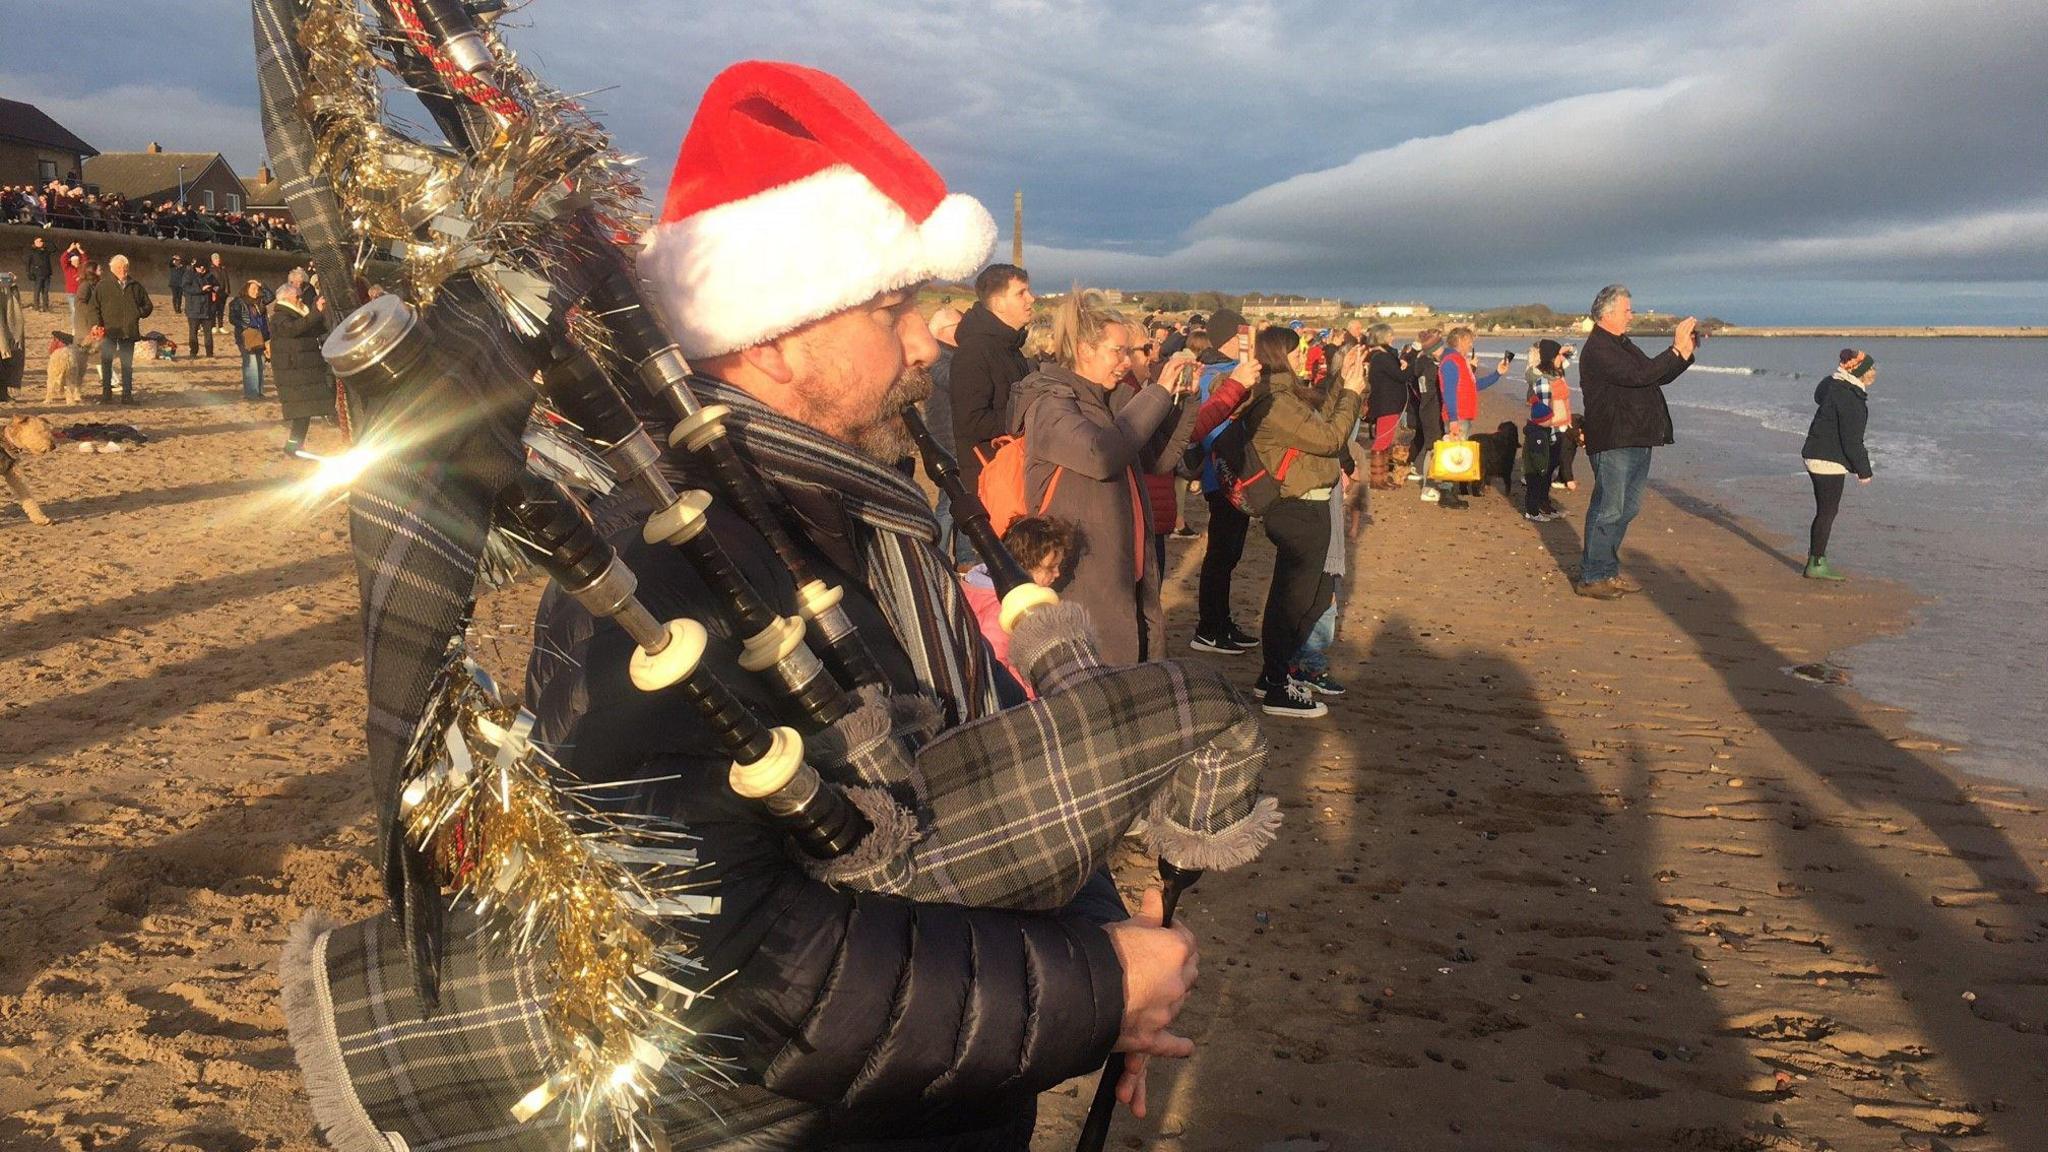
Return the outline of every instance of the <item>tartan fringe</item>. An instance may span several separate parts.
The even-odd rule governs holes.
[[[1157,794],[1147,815],[1146,842],[1151,853],[1182,868],[1200,870],[1229,869],[1253,862],[1276,837],[1282,818],[1275,796],[1258,796],[1247,816],[1215,832],[1199,832],[1173,821],[1170,788]]]
[[[316,908],[291,926],[279,963],[282,1004],[291,1043],[318,1128],[336,1152],[397,1152],[397,1148],[371,1120],[356,1092],[341,1051],[327,982],[326,947],[329,935],[343,924]]]
[[[1076,602],[1062,601],[1027,613],[1011,637],[1011,662],[1025,673],[1040,697],[1052,694],[1101,668],[1092,623],[1086,608]]]
[[[898,695],[889,697],[893,730],[897,737],[914,739],[920,743],[936,735],[944,725],[944,713],[938,700],[928,695]]]
[[[913,874],[913,850],[924,834],[917,816],[903,807],[885,790],[880,788],[852,787],[844,793],[869,821],[873,829],[851,853],[831,860],[807,862],[808,869],[815,879],[867,891],[900,892],[909,884]]]

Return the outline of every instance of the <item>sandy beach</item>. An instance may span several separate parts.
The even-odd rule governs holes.
[[[1871,581],[1822,588],[1797,579],[1795,547],[1665,486],[1652,491],[1623,558],[1646,592],[1607,604],[1570,594],[1586,492],[1558,493],[1573,520],[1529,525],[1495,491],[1461,514],[1418,503],[1411,485],[1376,501],[1377,522],[1357,540],[1333,672],[1351,687],[1324,722],[1275,723],[1271,780],[1289,820],[1279,843],[1252,869],[1208,876],[1182,906],[1203,947],[1203,980],[1182,1021],[1199,1054],[1154,1074],[1151,1119],[1119,1118],[1111,1147],[1176,1150],[1605,1149],[2035,1149],[2048,1147],[2048,812],[2025,790],[1958,775],[1902,713],[1785,672],[1908,620],[1906,593]],[[285,1040],[273,967],[288,925],[312,908],[353,920],[376,912],[354,581],[342,509],[297,510],[279,490],[308,466],[282,457],[275,403],[243,404],[233,359],[136,365],[141,407],[52,411],[53,419],[132,421],[155,441],[119,455],[64,451],[24,466],[55,527],[36,529],[10,504],[0,515],[0,1150],[220,1152],[319,1148]],[[523,663],[532,584],[483,605],[476,647],[496,669]],[[1173,542],[1167,594],[1174,636],[1187,639],[1201,542]],[[1092,1078],[1046,1096],[1036,1149],[1067,1150]],[[1270,549],[1254,544],[1237,581],[1239,619],[1255,620]],[[1130,892],[1150,880],[1151,864],[1131,853],[1119,871]],[[49,318],[30,313],[31,352],[43,346]],[[340,447],[333,429],[315,429],[312,450]]]

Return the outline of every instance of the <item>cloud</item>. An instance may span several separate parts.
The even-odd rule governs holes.
[[[1894,5],[1796,7],[1785,12],[1773,42],[1655,85],[1624,87],[1554,100],[1474,125],[1366,152],[1344,163],[1273,182],[1209,213],[1189,229],[1182,245],[1153,257],[1044,247],[1031,255],[1050,272],[1118,283],[1176,283],[1354,292],[1387,283],[1500,294],[1513,286],[1746,267],[1823,278],[1878,269],[1915,278],[2048,279],[2037,215],[2012,209],[2048,187],[2048,152],[2024,141],[2048,100],[2048,20],[2002,6]],[[2018,235],[2029,241],[2003,250],[1997,240]]]
[[[2036,217],[2048,176],[2037,124],[2048,99],[2048,9],[2040,5],[1742,0],[1700,6],[1620,5],[1592,0],[1399,0],[1362,7],[1344,0],[1231,0],[1179,6],[1104,4],[1090,0],[878,0],[537,1],[507,17],[510,44],[551,83],[584,92],[625,151],[645,156],[649,192],[659,195],[690,114],[712,74],[732,60],[760,56],[817,65],[846,78],[959,188],[1006,212],[1012,190],[1025,189],[1030,263],[1047,280],[1433,298],[1454,305],[1537,299],[1573,306],[1597,284],[1621,277],[1667,298],[1808,317],[1820,284],[1836,300],[1885,297],[1971,319],[2032,304],[2038,293],[1958,287],[2048,280]],[[242,173],[261,159],[247,5],[239,0],[73,0],[64,19],[12,23],[0,91],[41,104],[100,148],[222,148]]]

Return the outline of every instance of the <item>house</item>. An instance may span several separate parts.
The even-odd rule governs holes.
[[[291,210],[286,204],[281,184],[266,163],[258,168],[255,180],[245,182],[247,194],[243,211],[284,219],[287,223],[293,221]]]
[[[34,105],[0,98],[0,185],[27,184],[43,185],[53,180],[77,181],[88,157],[98,156],[98,152]]]
[[[1386,319],[1391,318],[1418,318],[1431,316],[1432,310],[1428,305],[1420,302],[1373,302],[1360,309],[1361,316],[1368,318]]]
[[[1253,315],[1307,319],[1314,318],[1334,318],[1343,314],[1344,302],[1336,299],[1311,299],[1295,296],[1245,296],[1241,310],[1247,316]]]
[[[219,152],[166,152],[154,141],[145,152],[102,153],[87,161],[83,178],[88,191],[125,196],[131,202],[148,201],[153,204],[182,202],[214,212],[240,212],[248,202],[248,191]]]

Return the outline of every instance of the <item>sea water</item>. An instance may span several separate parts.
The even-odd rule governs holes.
[[[1837,653],[1859,692],[1912,711],[1918,729],[1965,747],[1956,762],[1967,769],[2034,785],[2048,785],[2048,340],[1960,338],[1831,339],[1716,337],[1703,344],[1694,367],[1666,390],[1676,428],[1676,446],[1658,451],[1651,482],[1675,486],[1783,533],[1788,559],[1803,562],[1813,497],[1798,454],[1813,413],[1815,385],[1835,368],[1841,348],[1851,344],[1877,357],[1879,372],[1870,394],[1867,442],[1876,478],[1868,486],[1849,481],[1829,547],[1830,562],[1853,579],[1870,575],[1904,582],[1925,597],[1910,630]],[[1647,337],[1638,342],[1654,353],[1667,342]]]

